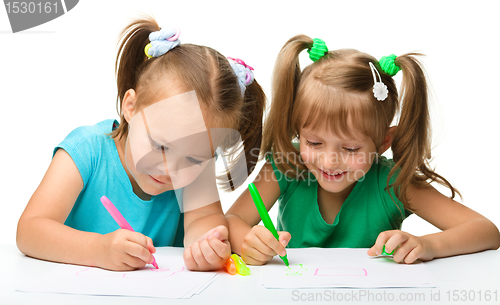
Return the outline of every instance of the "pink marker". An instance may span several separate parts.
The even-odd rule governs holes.
[[[120,227],[121,229],[125,229],[130,231],[135,232],[134,230],[114,205],[106,196],[102,196],[100,199],[103,205]],[[159,269],[158,265],[153,255],[153,260],[152,265],[157,269]]]

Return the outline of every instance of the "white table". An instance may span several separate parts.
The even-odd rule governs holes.
[[[14,291],[20,282],[43,274],[54,268],[57,264],[27,257],[18,251],[15,245],[0,245],[0,304],[32,304],[36,305],[53,304],[104,304],[108,305],[117,304],[123,305],[130,304],[205,304],[209,303],[224,304],[283,304],[316,302],[321,303],[390,304],[399,304],[403,303],[414,304],[500,304],[500,251],[489,251],[473,254],[434,260],[426,264],[437,282],[438,288],[390,289],[265,289],[260,284],[260,267],[251,267],[251,276],[234,276],[224,273],[202,293],[186,300],[170,299],[102,296],[74,295],[39,293],[29,293]],[[183,248],[158,247],[156,253],[166,255],[182,255]]]

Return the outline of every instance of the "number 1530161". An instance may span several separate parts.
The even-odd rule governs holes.
[[[12,14],[42,14],[44,13],[49,14],[57,14],[58,5],[57,1],[37,2],[38,3],[32,2],[26,2],[8,1],[4,3],[8,14],[14,13]]]

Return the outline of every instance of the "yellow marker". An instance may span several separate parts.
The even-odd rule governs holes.
[[[233,260],[236,266],[236,272],[243,276],[250,275],[250,269],[246,266],[245,262],[241,259],[241,257],[236,254],[232,254],[231,257]]]

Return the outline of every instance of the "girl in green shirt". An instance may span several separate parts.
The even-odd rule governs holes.
[[[351,49],[329,51],[322,40],[299,35],[287,41],[279,54],[273,76],[272,106],[264,126],[263,148],[267,161],[254,182],[268,210],[279,200],[278,225],[279,241],[264,227],[258,225],[260,218],[249,193],[245,191],[226,214],[229,223],[232,251],[240,254],[247,263],[257,265],[264,264],[277,254],[286,255],[285,247],[366,247],[370,256],[381,254],[384,244],[388,253],[396,249],[393,259],[398,262],[412,263],[418,259],[426,261],[435,258],[495,249],[500,246],[500,235],[496,226],[483,216],[452,199],[460,193],[443,177],[435,172],[428,164],[431,154],[427,86],[425,76],[416,53],[384,57],[379,61],[367,54]],[[400,230],[402,221],[412,212],[439,228],[441,232],[418,237]],[[299,64],[299,54],[306,49],[314,63],[301,70]],[[432,186],[430,182],[436,182],[450,189],[451,197],[444,196]],[[398,93],[393,77],[401,69],[403,75],[401,89]],[[390,148],[393,154],[392,161],[380,156]],[[390,126],[399,110],[400,116],[397,126]]]

